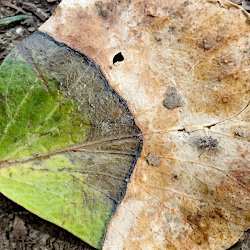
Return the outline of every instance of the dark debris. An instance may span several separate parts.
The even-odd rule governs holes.
[[[0,0],[0,19],[10,17],[14,17],[20,15],[29,15],[30,17],[23,21],[21,20],[4,26],[0,26],[0,64],[2,61],[6,57],[13,47],[26,37],[35,31],[36,31],[39,26],[50,17],[58,4],[61,0],[8,0]]]

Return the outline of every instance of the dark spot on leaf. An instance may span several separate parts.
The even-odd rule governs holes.
[[[213,149],[217,147],[218,145],[218,140],[213,138],[210,135],[209,137],[207,136],[200,138],[197,140],[197,144],[198,148],[203,149]]]
[[[202,40],[198,45],[199,47],[204,49],[205,50],[210,50],[213,46],[212,42],[208,39],[206,39],[206,38]]]
[[[179,179],[178,175],[174,175],[173,178],[174,180],[178,180]]]
[[[108,11],[103,2],[101,1],[97,1],[95,4],[97,8],[97,10],[100,16],[104,18],[107,18],[108,16]]]
[[[245,136],[244,132],[238,132],[238,131],[234,133],[236,136],[243,137]]]

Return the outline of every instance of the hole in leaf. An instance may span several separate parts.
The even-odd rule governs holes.
[[[121,52],[120,52],[116,54],[113,59],[113,64],[118,63],[116,62],[121,62],[125,59],[124,58]]]

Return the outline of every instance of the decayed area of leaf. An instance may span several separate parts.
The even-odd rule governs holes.
[[[249,119],[250,79],[249,75],[250,51],[250,22],[249,15],[237,6],[227,1],[205,0],[186,1],[182,0],[168,1],[162,0],[100,1],[90,0],[86,1],[64,0],[53,17],[42,26],[41,30],[94,59],[101,67],[113,87],[127,102],[144,137],[143,152],[137,163],[135,171],[124,200],[119,207],[109,226],[104,249],[224,249],[234,244],[250,225],[249,174]],[[124,61],[113,65],[113,58],[120,51],[124,57]]]
[[[63,45],[57,43],[43,34],[33,34],[14,49],[0,67],[0,192],[28,210],[51,222],[61,226],[96,248],[102,247],[107,225],[111,216],[124,195],[129,178],[141,146],[140,134],[126,105],[109,86],[100,71],[94,63]]]

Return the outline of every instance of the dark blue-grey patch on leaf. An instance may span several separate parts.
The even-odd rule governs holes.
[[[96,248],[101,248],[110,218],[124,196],[129,179],[141,150],[142,137],[126,104],[109,85],[97,65],[87,57],[77,52],[41,33],[35,33],[24,41],[13,50],[0,67],[0,192],[37,215],[66,229]]]

